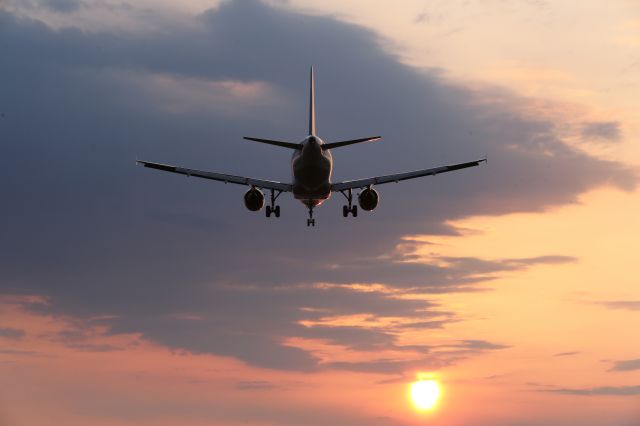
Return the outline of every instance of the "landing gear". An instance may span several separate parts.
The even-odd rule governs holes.
[[[267,206],[265,210],[266,216],[266,217],[270,217],[272,213],[273,214],[274,214],[276,218],[280,217],[280,206],[270,207],[272,206]]]
[[[309,218],[307,221],[307,225],[308,227],[311,226],[315,227],[315,219],[313,219],[313,205],[309,205]]]
[[[357,217],[358,212],[357,210],[357,206],[351,206],[351,207],[344,205],[343,208],[343,217],[347,218],[350,213],[354,216],[352,217]]]
[[[280,206],[275,204],[276,199],[279,197],[282,192],[283,191],[277,191],[277,194],[274,189],[270,189],[270,199],[271,203],[265,208],[266,217],[269,218],[273,212],[276,218],[280,218]]]
[[[345,191],[343,190],[340,191],[345,198],[347,199],[348,203],[348,205],[344,205],[343,208],[343,217],[347,218],[350,213],[351,213],[354,218],[357,217],[358,211],[357,206],[352,204],[353,199],[352,194],[352,190],[351,188]]]

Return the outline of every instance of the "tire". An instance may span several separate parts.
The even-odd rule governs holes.
[[[352,212],[351,212],[354,218],[358,216],[358,209],[356,205],[355,204],[352,208]]]
[[[348,217],[349,211],[348,206],[344,205],[343,208],[343,217]]]
[[[275,213],[275,217],[278,218],[280,217],[280,206],[278,205],[279,206],[275,206],[274,213]]]
[[[266,216],[268,219],[271,215],[271,207],[269,206],[267,206],[265,210]]]

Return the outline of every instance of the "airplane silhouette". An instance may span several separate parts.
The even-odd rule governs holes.
[[[476,166],[487,159],[401,173],[333,183],[331,182],[332,164],[331,149],[353,144],[380,140],[380,136],[326,143],[316,135],[315,116],[314,70],[311,66],[310,80],[308,136],[299,143],[251,137],[244,137],[244,139],[291,149],[293,153],[291,164],[293,183],[287,183],[197,170],[144,161],[136,161],[144,167],[212,180],[249,186],[250,188],[244,195],[245,207],[251,211],[259,211],[264,207],[265,201],[263,190],[270,190],[270,205],[266,205],[266,216],[280,217],[280,206],[275,205],[276,199],[284,192],[290,192],[308,208],[307,226],[315,226],[313,215],[314,208],[329,198],[333,192],[340,192],[346,199],[348,204],[343,206],[343,217],[350,215],[357,217],[358,211],[357,206],[353,204],[353,189],[360,189],[358,196],[358,204],[362,210],[371,211],[377,207],[380,195],[372,186],[443,173]]]

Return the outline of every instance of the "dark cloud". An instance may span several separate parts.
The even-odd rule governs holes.
[[[13,349],[7,348],[9,349],[0,349],[0,355],[8,355],[29,356],[34,356],[41,355],[41,353],[35,351],[25,350]]]
[[[236,389],[243,390],[267,390],[276,388],[277,386],[271,382],[259,380],[253,381],[241,381],[235,384]]]
[[[616,301],[611,301],[595,302],[598,304],[608,308],[613,309],[631,310],[633,311],[640,310],[640,300],[620,300]]]
[[[563,352],[557,353],[552,356],[556,357],[559,357],[572,356],[580,354],[580,352],[578,351],[570,351],[566,352]]]
[[[428,23],[430,19],[429,15],[425,12],[421,12],[423,13],[419,13],[414,19],[414,23],[419,24],[424,23]]]
[[[442,328],[446,324],[455,321],[454,319],[447,318],[449,319],[444,320],[422,321],[403,324],[396,326],[396,328],[401,329],[425,329]]]
[[[625,371],[640,370],[640,359],[631,359],[628,360],[615,361],[613,367],[608,371]]]
[[[590,141],[618,142],[621,138],[620,123],[615,121],[610,122],[587,122],[583,124],[581,132],[583,139]]]
[[[631,396],[640,395],[640,386],[603,386],[605,387],[582,388],[570,389],[572,388],[548,389],[543,391],[546,392],[570,395],[579,395],[592,396],[597,395],[620,396]]]
[[[509,346],[497,344],[482,340],[464,340],[460,342],[459,347],[467,349],[476,350],[480,351],[481,350],[495,350],[508,348]]]
[[[326,368],[372,373],[400,375],[409,370],[436,370],[454,364],[459,361],[488,351],[508,348],[508,346],[493,343],[481,340],[464,340],[452,345],[437,346],[432,348],[416,347],[407,347],[408,351],[423,352],[420,356],[409,357],[405,356],[395,359],[391,358],[377,359],[355,362],[330,362],[321,365]],[[390,383],[388,380],[383,382]]]
[[[24,330],[14,328],[10,328],[4,327],[6,328],[0,328],[0,337],[2,337],[15,340],[23,338],[25,334]]]
[[[555,122],[515,114],[513,107],[527,100],[496,90],[470,91],[442,80],[436,72],[420,71],[399,63],[374,32],[326,17],[300,15],[254,1],[232,1],[163,33],[88,32],[70,28],[55,31],[42,23],[0,12],[0,55],[11,60],[0,66],[0,96],[6,116],[0,123],[0,155],[5,161],[0,186],[4,201],[0,248],[0,288],[3,293],[45,295],[52,303],[32,308],[86,318],[108,314],[111,333],[132,332],[173,348],[235,357],[251,364],[270,368],[314,370],[319,362],[310,352],[284,344],[292,336],[323,339],[360,348],[395,344],[394,329],[304,328],[299,322],[334,315],[369,314],[375,317],[396,316],[410,323],[441,326],[458,319],[429,302],[397,298],[393,292],[439,293],[480,290],[481,284],[505,273],[538,265],[575,261],[567,256],[544,256],[526,259],[438,258],[432,263],[418,263],[414,254],[394,252],[406,234],[457,234],[446,221],[471,215],[534,211],[575,201],[580,193],[605,184],[631,190],[637,182],[633,171],[622,164],[592,157],[565,144],[555,132]],[[289,151],[239,141],[243,134],[301,140],[305,130],[307,72],[309,64],[317,64],[318,131],[327,141],[378,133],[387,139],[381,143],[335,151],[335,181],[490,156],[489,166],[415,182],[381,187],[381,208],[356,220],[344,220],[339,213],[342,201],[329,200],[317,213],[319,227],[306,230],[304,207],[282,196],[283,218],[269,221],[242,208],[242,188],[157,173],[133,165],[136,158],[287,181]],[[338,368],[396,371],[410,365],[394,359],[367,366],[333,365]],[[262,96],[246,99],[234,91],[234,85],[262,83]],[[391,291],[361,292],[340,284],[383,285]],[[203,320],[184,320],[177,313],[186,313]],[[66,336],[68,344],[88,344]],[[453,361],[435,358],[434,366]],[[315,283],[338,285],[320,289]]]
[[[322,339],[332,343],[348,347],[354,349],[363,350],[380,349],[393,347],[395,341],[395,337],[388,333],[374,329],[370,329],[362,327],[338,326],[315,326],[304,329],[301,335],[308,338],[317,339]]]
[[[40,3],[45,7],[56,12],[67,13],[73,12],[77,10],[83,6],[83,2],[76,0],[40,0]]]

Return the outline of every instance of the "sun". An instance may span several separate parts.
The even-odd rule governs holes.
[[[420,410],[429,410],[434,408],[440,396],[440,388],[438,384],[435,380],[430,379],[428,380],[419,380],[411,384],[410,389],[410,393],[411,399],[416,408]]]

